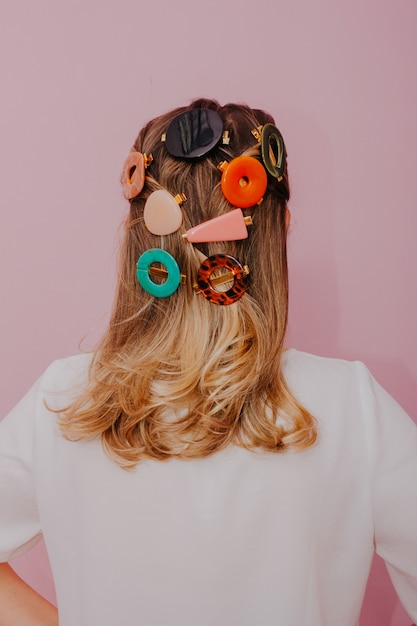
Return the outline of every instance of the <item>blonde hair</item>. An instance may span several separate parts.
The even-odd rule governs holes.
[[[231,210],[221,191],[218,163],[244,153],[259,157],[260,149],[250,130],[274,120],[267,114],[243,105],[228,104],[222,107],[213,100],[196,100],[188,107],[179,108],[148,123],[141,131],[134,145],[135,149],[153,156],[142,193],[132,200],[121,248],[118,287],[109,327],[94,353],[85,390],[72,404],[61,412],[60,425],[66,437],[76,440],[100,436],[108,455],[124,468],[132,468],[143,459],[202,458],[232,444],[255,450],[278,452],[291,448],[301,449],[312,445],[316,438],[315,420],[290,392],[281,370],[281,365],[287,321],[288,297],[285,212],[289,193],[287,176],[280,182],[271,178],[262,203],[245,212],[253,218],[248,240],[194,245],[185,243],[182,234],[190,227]],[[170,157],[161,138],[172,118],[188,108],[210,108],[217,111],[230,135],[230,144],[219,146],[205,158],[188,162]],[[201,254],[208,256],[218,253],[228,253],[250,267],[249,287],[242,298],[229,306],[217,306],[194,292],[193,287],[201,260]],[[176,260],[187,281],[169,298],[154,298],[138,284],[135,271],[138,258],[145,251],[156,246],[168,251]],[[184,223],[178,232],[161,237],[150,234],[143,222],[143,207],[150,193],[161,187],[173,194],[186,193],[187,200],[182,207]]]

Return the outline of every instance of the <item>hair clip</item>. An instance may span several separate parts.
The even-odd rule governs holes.
[[[194,243],[228,241],[234,241],[246,239],[248,236],[247,225],[252,225],[252,218],[249,216],[244,216],[241,208],[237,208],[227,213],[211,219],[197,225],[188,230],[185,234],[182,235],[186,242]]]
[[[136,275],[138,281],[145,291],[152,295],[160,298],[164,298],[173,294],[177,289],[182,280],[182,276],[178,265],[174,257],[164,250],[158,248],[154,248],[146,251],[141,255],[137,263]],[[150,274],[166,277],[166,280],[159,285],[150,279]],[[160,263],[167,269],[162,272],[159,268],[151,267],[151,264],[156,262]]]
[[[261,202],[267,187],[267,175],[264,167],[256,158],[248,156],[240,156],[229,162],[221,162],[218,167],[222,172],[221,185],[223,194],[228,201],[233,205],[238,207],[247,208],[252,206]]]
[[[222,305],[228,305],[233,303],[242,297],[246,290],[249,271],[248,266],[242,266],[234,257],[224,254],[217,254],[207,258],[201,265],[198,271],[197,279],[197,283],[194,287],[197,293],[203,295],[206,299],[215,304]],[[212,273],[219,269],[228,269],[231,274],[230,279],[233,279],[233,284],[231,288],[226,291],[217,291],[214,287],[216,279],[211,280]]]
[[[167,190],[161,189],[151,193],[147,199],[144,208],[144,221],[147,228],[153,235],[168,235],[178,230],[181,226],[183,217],[180,207],[186,199],[185,194],[177,194],[174,198]]]
[[[280,181],[282,180],[286,165],[286,151],[284,141],[282,135],[277,127],[273,124],[267,123],[267,124],[259,126],[251,131],[256,140],[261,144],[261,152],[262,160],[269,174]]]
[[[228,130],[224,130],[222,136],[222,144],[225,145],[229,145],[230,141],[230,134]]]
[[[137,151],[132,150],[124,162],[122,173],[122,177],[123,193],[126,199],[131,200],[139,195],[143,188],[145,180],[145,169],[149,166],[153,159],[152,155],[147,155]]]
[[[196,293],[201,294],[212,303],[222,305],[229,305],[241,298],[247,287],[247,280],[250,272],[248,265],[242,266],[234,257],[223,254],[216,254],[203,260],[198,271],[197,282],[193,287]],[[186,283],[186,275],[180,273],[179,267],[174,257],[164,250],[157,247],[146,251],[141,255],[137,263],[136,272],[137,279],[142,288],[151,295],[161,298],[169,297],[178,289],[179,285]],[[215,287],[230,281],[234,281],[232,287],[225,292],[217,291]],[[229,271],[212,278],[212,273],[219,269],[225,269]],[[163,283],[158,284],[151,280],[151,275],[165,279]],[[154,263],[159,263],[164,267],[160,268],[152,265]]]
[[[261,125],[253,129],[252,130],[251,132],[252,134],[259,143],[261,140],[261,133],[263,126]]]
[[[286,151],[283,138],[277,127],[271,124],[267,124],[263,126],[261,134],[261,153],[263,162],[268,172],[279,181],[281,181],[285,172],[286,162]]]
[[[160,139],[165,142],[167,150],[172,156],[185,159],[192,159],[199,158],[205,155],[213,149],[218,144],[223,133],[223,122],[219,114],[215,110],[201,108],[203,109],[191,109],[177,115],[170,123],[165,134]]]
[[[148,266],[148,271],[149,275],[154,276],[165,279],[167,278],[169,273],[167,269],[165,269],[162,267],[156,267],[152,265]],[[180,276],[180,282],[181,286],[186,284],[186,280],[187,278],[185,274],[181,273]]]

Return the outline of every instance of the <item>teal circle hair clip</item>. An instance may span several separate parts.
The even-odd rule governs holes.
[[[181,281],[181,275],[179,267],[174,257],[164,250],[158,248],[154,248],[146,251],[141,255],[137,263],[137,268],[136,272],[137,280],[145,291],[154,296],[161,298],[169,297],[176,291]],[[160,263],[166,268],[166,272],[161,272],[167,278],[163,283],[158,284],[151,280],[150,275],[151,271],[150,267],[152,263]]]
[[[279,181],[281,181],[285,172],[286,162],[286,151],[283,138],[277,127],[270,123],[263,125],[260,138],[262,159],[268,173]]]
[[[164,137],[167,151],[174,157],[185,159],[194,159],[202,157],[212,150],[219,142],[223,134],[223,122],[219,114],[215,110],[199,108],[200,109],[191,109],[177,115],[170,123]]]

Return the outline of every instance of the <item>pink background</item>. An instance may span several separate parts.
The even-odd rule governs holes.
[[[139,127],[149,118],[196,96],[212,96],[222,101],[242,101],[272,111],[286,139],[293,190],[290,245],[291,289],[289,345],[321,354],[363,360],[381,382],[416,419],[417,211],[417,134],[416,29],[417,7],[415,0],[356,0],[340,3],[329,0],[265,0],[233,2],[226,0],[145,2],[141,0],[36,0],[2,0],[0,20],[1,108],[0,320],[1,324],[1,414],[6,413],[51,360],[76,352],[81,338],[91,348],[105,323],[112,300],[118,225],[127,209],[119,188],[120,167]],[[407,626],[410,621],[398,603],[382,563],[375,561],[361,621],[362,626]],[[53,599],[53,589],[43,544],[16,562],[16,568],[43,593]]]

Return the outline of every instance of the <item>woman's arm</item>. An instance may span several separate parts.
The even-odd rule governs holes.
[[[7,563],[0,563],[0,626],[58,626],[58,614],[56,608],[36,592],[19,577]]]

